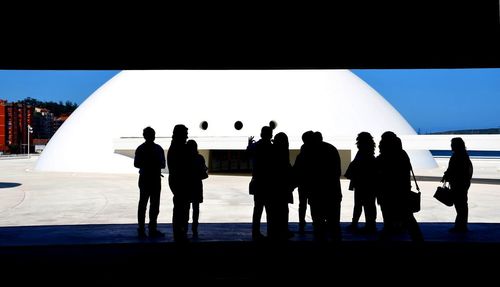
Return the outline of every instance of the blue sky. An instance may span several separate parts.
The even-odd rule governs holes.
[[[351,70],[387,99],[406,119],[416,130],[420,129],[422,133],[447,130],[481,128],[500,128],[500,69],[426,69],[420,70],[414,69],[412,70]]]
[[[423,133],[430,132],[459,129],[500,127],[500,69],[427,69],[415,70],[351,70],[387,99],[407,120],[416,129]],[[43,101],[71,101],[80,104],[100,86],[120,71],[28,71],[0,70],[0,99],[5,99],[11,102],[30,97]]]

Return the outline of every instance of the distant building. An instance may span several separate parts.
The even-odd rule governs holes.
[[[9,103],[5,100],[0,100],[0,153],[26,153],[28,146],[28,138],[27,133],[28,129],[28,125],[32,125],[33,119],[33,113],[34,109],[30,105],[26,105],[18,103]],[[31,137],[29,146],[32,146],[32,139]]]
[[[7,101],[5,100],[0,100],[0,153],[4,153],[7,151],[6,132],[6,109]]]
[[[5,142],[7,147],[7,151],[11,153],[27,153],[27,148],[32,146],[32,136],[30,139],[30,143],[28,143],[28,125],[32,125],[33,115],[34,110],[32,106],[19,103],[5,103],[5,130],[3,134],[6,136]]]
[[[26,153],[29,145],[31,151],[36,150],[40,153],[50,139],[69,116],[69,114],[62,114],[57,118],[52,111],[46,108],[36,107],[28,104],[20,103],[8,103],[7,100],[0,100],[0,154],[7,153]],[[32,126],[33,132],[30,136],[28,145],[28,125]]]
[[[70,115],[68,114],[63,114],[58,117],[54,119],[54,123],[53,125],[54,129],[54,133],[58,130],[63,123],[68,119]]]
[[[45,148],[49,140],[50,139],[43,139],[35,138],[33,139],[34,151],[36,153],[41,153]]]
[[[48,109],[35,107],[34,111],[33,122],[33,139],[50,139],[55,132],[54,119],[54,115]]]

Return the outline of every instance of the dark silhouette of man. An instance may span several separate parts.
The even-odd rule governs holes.
[[[266,215],[269,216],[268,205],[268,201],[271,187],[273,180],[273,148],[271,140],[272,138],[272,128],[268,126],[261,127],[261,139],[256,142],[253,141],[253,136],[249,137],[248,142],[247,151],[252,161],[252,178],[249,191],[254,197],[254,204],[252,220],[252,236],[253,240],[263,239],[264,237],[260,230],[261,219],[264,208],[266,208]]]
[[[155,138],[155,133],[154,129],[150,127],[146,127],[143,131],[143,135],[145,142],[138,147],[135,152],[134,165],[135,167],[139,168],[139,183],[140,195],[138,207],[138,236],[142,238],[146,237],[145,228],[145,217],[148,201],[150,201],[149,220],[148,228],[150,237],[163,237],[164,233],[160,232],[157,228],[157,218],[159,213],[161,186],[161,169],[165,168],[165,156],[163,148],[154,142]]]
[[[186,145],[186,141],[188,137],[188,128],[180,124],[174,127],[172,139],[167,155],[167,161],[169,172],[169,185],[173,195],[173,215],[172,222],[174,238],[174,241],[179,242],[183,242],[187,241],[187,230],[189,218],[189,210],[190,204],[189,197],[189,183],[190,161],[189,154]]]
[[[307,131],[303,133],[302,138],[303,144],[300,149],[300,153],[298,154],[293,167],[293,172],[296,178],[298,185],[299,209],[298,207],[299,227],[298,234],[304,234],[306,225],[306,215],[309,195],[309,191],[310,187],[307,186],[307,181],[302,177],[306,177],[307,169],[305,159],[307,159],[307,154],[313,152],[311,148],[314,136],[314,131]]]
[[[340,228],[340,212],[342,196],[340,183],[341,167],[340,156],[337,149],[332,144],[324,142],[320,132],[314,132],[311,147],[304,155],[305,166],[301,169],[305,174],[300,175],[301,180],[305,185],[309,191],[309,203],[313,225],[314,238],[319,241],[327,240],[330,236],[331,241],[339,241],[343,238]]]

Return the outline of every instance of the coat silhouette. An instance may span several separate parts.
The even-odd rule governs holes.
[[[383,134],[379,145],[380,153],[376,160],[378,184],[377,200],[381,207],[384,223],[384,228],[382,234],[382,239],[388,239],[393,235],[401,233],[407,229],[413,241],[423,241],[423,235],[410,207],[408,201],[411,190],[411,179],[410,174],[412,169],[409,157],[402,147],[401,140],[392,132],[388,131]]]
[[[183,125],[179,124],[174,127],[172,139],[167,155],[167,163],[169,170],[169,185],[173,195],[173,211],[172,224],[174,236],[174,241],[179,242],[187,241],[187,229],[189,218],[189,211],[190,203],[189,199],[190,195],[189,188],[189,179],[190,165],[189,154],[187,150],[186,143],[188,135],[188,129]]]

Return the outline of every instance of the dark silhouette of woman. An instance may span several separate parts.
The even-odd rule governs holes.
[[[413,241],[419,242],[423,241],[423,235],[410,207],[409,202],[409,198],[411,190],[411,178],[410,174],[412,169],[409,157],[402,147],[401,139],[390,131],[386,131],[382,136],[379,144],[380,154],[376,159],[377,171],[377,176],[379,180],[377,196],[378,202],[381,207],[384,223],[384,228],[382,232],[381,239],[389,239],[392,235],[400,233],[405,230],[408,231]]]
[[[168,150],[167,157],[167,163],[169,171],[169,185],[173,195],[173,213],[172,222],[174,241],[179,242],[183,242],[187,241],[187,229],[189,218],[189,208],[190,204],[189,197],[189,183],[190,161],[186,146],[186,142],[188,135],[188,128],[180,124],[174,127],[171,144]]]
[[[441,181],[450,183],[450,187],[452,192],[453,202],[457,213],[454,227],[450,229],[450,232],[464,233],[468,231],[468,190],[471,184],[471,180],[473,172],[473,167],[466,149],[465,144],[462,138],[456,137],[451,140],[451,148],[453,153],[449,161],[448,167]]]
[[[197,144],[195,140],[188,140],[186,144],[188,155],[190,159],[190,171],[188,176],[189,192],[189,200],[192,206],[192,234],[194,239],[198,239],[198,232],[200,205],[203,201],[203,185],[202,180],[208,178],[207,170],[208,170],[203,156],[199,154]]]
[[[289,213],[288,204],[293,202],[293,195],[292,193],[296,185],[293,183],[292,168],[289,157],[289,144],[287,135],[282,132],[275,134],[273,142],[274,152],[273,156],[274,160],[274,174],[273,187],[269,195],[268,229],[268,235],[269,239],[275,239],[282,240],[290,238],[293,234],[288,227]]]
[[[376,181],[375,174],[376,169],[374,151],[375,153],[375,143],[370,133],[366,132],[360,132],[356,138],[358,151],[354,159],[347,168],[345,175],[346,178],[350,179],[350,189],[354,191],[354,203],[352,223],[348,227],[349,231],[358,231],[358,221],[364,208],[366,222],[363,231],[365,233],[376,233],[376,189],[374,185]]]

